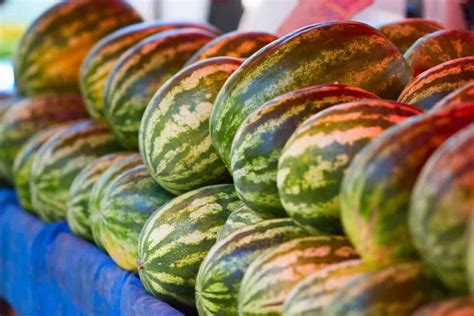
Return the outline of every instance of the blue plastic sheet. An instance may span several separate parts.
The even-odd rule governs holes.
[[[183,314],[146,293],[137,276],[121,269],[112,261],[110,257],[93,245],[71,234],[66,223],[44,224],[34,216],[24,211],[17,205],[13,191],[0,188],[0,296],[10,303],[20,315],[141,315],[179,316]]]

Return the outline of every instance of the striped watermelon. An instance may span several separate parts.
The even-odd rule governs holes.
[[[386,24],[379,27],[379,30],[393,42],[398,48],[402,54],[406,52],[411,45],[418,39],[430,33],[440,30],[445,29],[445,26],[433,20],[417,18],[410,18],[399,21]]]
[[[0,174],[7,179],[11,180],[13,163],[16,155],[24,143],[37,132],[43,129],[69,120],[73,120],[88,117],[83,103],[81,97],[77,95],[50,95],[24,99],[16,103],[5,112],[0,122]]]
[[[287,92],[314,85],[335,82],[360,87],[385,98],[396,98],[411,78],[411,70],[396,47],[381,33],[375,29],[362,23],[347,21],[339,21],[309,25],[274,41],[251,56],[233,75],[225,84],[218,95],[212,113],[210,123],[212,142],[228,167],[230,163],[230,153],[232,141],[237,130],[246,117],[264,103]]]
[[[474,56],[471,56],[448,61],[438,65],[424,72],[412,80],[405,88],[397,100],[400,102],[410,104],[425,110],[431,109],[437,102],[450,93],[474,80]]]
[[[365,273],[355,278],[336,293],[330,303],[324,310],[322,315],[327,316],[345,316],[350,315],[377,316],[381,315],[388,316],[409,316],[418,307],[423,304],[440,297],[444,294],[438,283],[425,273],[424,268],[419,262],[408,262],[386,267],[382,269]]]
[[[272,217],[287,217],[281,204],[277,186],[277,174],[278,160],[285,144],[297,127],[310,116],[324,109],[339,103],[347,102],[359,99],[369,99],[378,97],[361,89],[349,86],[335,84],[314,86],[290,92],[277,97],[265,103],[247,117],[236,132],[231,149],[231,169],[237,193],[244,203],[254,210]]]
[[[474,296],[474,216],[470,216],[469,224],[469,228],[467,238],[468,242],[467,249],[467,262],[466,260],[467,268],[467,280],[469,284],[470,293]]]
[[[345,232],[360,254],[366,261],[378,266],[412,258],[417,256],[411,241],[408,229],[408,212],[411,193],[417,177],[426,160],[443,142],[453,134],[474,121],[474,103],[449,108],[411,118],[397,126],[390,129],[363,149],[352,162],[345,174],[341,189],[341,216]]]
[[[434,110],[446,107],[447,106],[455,105],[459,103],[472,102],[474,101],[474,82],[472,82],[463,86],[452,92],[443,98],[434,105],[432,109]]]
[[[37,152],[32,163],[30,182],[31,197],[33,207],[43,220],[50,222],[65,219],[66,215],[67,202],[69,198],[69,188],[75,177],[83,167],[93,160],[106,154],[118,151],[120,148],[113,135],[105,124],[95,123],[88,120],[84,120],[55,135],[46,142],[41,147]]]
[[[141,231],[147,219],[164,204],[172,199],[173,195],[166,191],[157,184],[148,173],[144,165],[139,165],[117,176],[109,185],[100,203],[100,211],[99,222],[101,242],[105,249],[115,262],[123,269],[133,271],[137,270],[138,247],[139,237]]]
[[[130,154],[122,160],[115,162],[102,173],[93,186],[90,193],[88,209],[89,211],[89,222],[94,242],[99,248],[104,249],[104,247],[101,242],[100,229],[100,203],[107,189],[116,177],[129,170],[143,163],[142,162],[138,154]]]
[[[146,38],[129,49],[117,60],[108,78],[105,90],[105,100],[104,113],[107,121],[123,146],[134,149],[138,147],[138,132],[142,115],[148,103],[158,88],[181,68],[189,57],[201,47],[215,37],[214,33],[200,29],[186,28],[182,29],[164,31]]]
[[[145,22],[134,24],[120,29],[108,35],[99,41],[89,52],[81,65],[79,79],[81,91],[84,97],[88,111],[92,117],[98,119],[103,118],[104,98],[104,90],[107,79],[115,63],[124,52],[135,44],[149,36],[166,30],[191,27],[210,31],[218,34],[217,30],[211,26],[197,23],[175,22],[165,22],[158,20],[157,21]]]
[[[193,310],[195,305],[195,282],[199,267],[206,254],[214,244],[218,233],[229,215],[240,203],[232,184],[220,184],[201,188],[184,194],[172,200],[155,213],[147,222],[140,236],[139,247],[139,271],[140,277],[147,291],[164,301],[185,310]]]
[[[245,226],[251,225],[264,220],[268,218],[261,216],[263,215],[252,210],[242,203],[241,202],[229,216],[226,221],[219,233],[217,237],[217,242],[225,238],[237,230]]]
[[[284,302],[282,309],[282,316],[306,316],[321,315],[324,309],[330,302],[335,292],[344,286],[354,278],[370,270],[360,259],[355,259],[335,263],[316,271],[305,277],[291,289]]]
[[[397,124],[410,117],[422,113],[419,109],[392,101],[382,100],[360,100],[336,105],[322,111],[308,119],[295,131],[282,150],[278,165],[277,184],[281,201],[288,215],[309,231],[318,232],[337,232],[340,228],[340,211],[339,190],[345,171],[356,154],[373,139],[377,137],[390,127]]]
[[[293,239],[308,236],[307,232],[298,226],[290,219],[274,219],[263,221],[241,228],[215,244],[206,256],[199,269],[196,281],[196,302],[199,315],[236,315],[238,310],[238,295],[243,275],[250,264],[261,254],[273,247]]]
[[[264,253],[252,262],[246,271],[239,291],[239,315],[280,315],[283,303],[291,289],[301,280],[312,272],[319,270],[331,264],[356,258],[357,254],[345,237],[339,236],[313,236],[291,240]]]
[[[411,67],[415,76],[437,65],[450,60],[474,55],[474,32],[462,30],[442,30],[427,35],[416,41],[404,55],[405,58]]]
[[[426,305],[416,310],[411,316],[470,316],[474,315],[474,297],[460,297],[432,303]]]
[[[422,258],[445,284],[454,291],[467,292],[468,287],[466,275],[466,250],[468,242],[467,235],[469,216],[474,217],[474,123],[450,138],[433,154],[425,164],[418,177],[412,193],[410,207],[408,215],[411,237]]]
[[[16,194],[22,208],[28,211],[35,213],[31,201],[31,195],[29,183],[32,163],[37,152],[44,143],[56,134],[63,131],[74,124],[76,124],[73,122],[56,125],[38,132],[35,136],[31,137],[21,148],[15,158],[13,166],[13,177]]]
[[[17,96],[12,96],[4,99],[0,99],[0,120],[1,120],[3,116],[7,111],[7,110],[15,104],[22,100],[24,98]]]
[[[233,31],[219,36],[205,45],[194,54],[186,63],[187,65],[210,58],[214,57],[227,56],[239,58],[247,58],[266,45],[277,39],[275,35],[263,32]]]
[[[215,98],[221,87],[227,79],[240,65],[242,60],[230,57],[218,57],[199,62],[185,68],[169,79],[152,98],[142,118],[139,135],[139,146],[142,158],[152,176],[165,189],[176,194],[186,192],[204,186],[231,181],[226,168],[212,145],[209,133],[209,118]]]
[[[106,35],[124,26],[141,21],[139,14],[127,2],[118,0],[95,0],[93,1],[63,1],[53,6],[33,22],[25,32],[14,55],[14,69],[16,86],[20,94],[31,96],[46,93],[71,92],[79,92],[78,77],[80,66],[89,49],[99,40]]]
[[[93,239],[89,218],[89,199],[92,188],[102,173],[115,162],[120,161],[128,157],[129,153],[124,152],[122,153],[115,153],[104,156],[92,161],[83,168],[74,179],[69,190],[69,199],[67,205],[67,209],[66,218],[69,226],[74,234],[88,240],[92,241]]]

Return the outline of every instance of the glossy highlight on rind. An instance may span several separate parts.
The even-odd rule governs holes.
[[[382,33],[363,23],[343,21],[310,25],[273,41],[246,60],[242,65],[227,81],[221,90],[216,100],[211,117],[210,126],[212,141],[227,166],[230,165],[231,144],[237,130],[246,117],[264,103],[275,97],[294,90],[318,84],[337,83],[355,86],[364,89],[384,98],[395,99],[411,78],[411,70],[396,47]]]

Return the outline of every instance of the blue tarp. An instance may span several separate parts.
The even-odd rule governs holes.
[[[34,216],[22,210],[18,205],[13,191],[8,189],[0,189],[0,296],[12,305],[19,315],[127,315],[168,315],[173,316],[182,315],[181,313],[146,293],[140,281],[135,274],[122,270],[112,261],[110,257],[93,245],[72,235],[66,223],[45,224]]]

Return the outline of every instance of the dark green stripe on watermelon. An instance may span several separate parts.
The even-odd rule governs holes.
[[[0,174],[11,181],[13,163],[16,155],[24,143],[37,132],[45,128],[67,121],[79,119],[87,117],[87,112],[84,106],[82,99],[79,95],[49,95],[32,98],[23,99],[9,108],[0,121]]]
[[[114,0],[95,0],[93,1],[63,1],[53,6],[34,21],[25,32],[14,55],[14,66],[16,86],[20,94],[31,96],[47,93],[79,92],[78,80],[79,70],[82,62],[91,47],[104,36],[122,27],[142,20],[140,16],[126,1]]]
[[[474,297],[461,297],[459,298],[454,298],[442,301],[430,303],[416,310],[411,316],[470,316],[474,315]]]
[[[421,115],[407,120],[387,131],[360,151],[346,171],[341,189],[341,208],[342,220],[345,232],[363,258],[372,264],[380,266],[417,257],[417,253],[413,247],[408,228],[408,212],[411,193],[418,175],[429,156],[449,137],[474,121],[474,103],[457,106]]]
[[[189,28],[170,30],[161,32],[145,39],[133,46],[122,55],[116,63],[109,77],[106,85],[104,114],[107,121],[123,146],[133,149],[138,148],[138,132],[142,116],[148,103],[157,90],[172,76],[181,69],[187,59],[201,47],[214,38],[215,34],[204,30]]]
[[[236,315],[238,311],[238,293],[244,273],[253,260],[268,249],[293,239],[308,236],[308,233],[301,228],[291,219],[274,219],[262,221],[252,225],[241,228],[215,244],[211,249],[200,266],[196,281],[196,302],[199,315]]]
[[[473,296],[474,294],[474,216],[470,216],[469,223],[469,228],[467,238],[468,242],[467,249],[467,278],[469,285],[470,292]]]
[[[120,29],[108,35],[99,41],[88,53],[81,66],[79,79],[81,91],[86,103],[88,111],[92,117],[98,119],[103,118],[104,98],[104,91],[107,79],[116,62],[125,51],[140,41],[151,35],[167,30],[181,28],[193,28],[206,30],[218,34],[219,32],[213,27],[205,24],[181,22],[165,22],[159,20],[134,24]]]
[[[411,70],[396,47],[382,33],[363,23],[343,21],[345,22],[332,22],[310,25],[277,39],[254,54],[231,76],[219,93],[212,112],[210,125],[212,142],[228,167],[230,163],[230,153],[232,141],[237,130],[246,117],[264,103],[287,92],[317,84],[338,83],[359,87],[385,98],[395,99],[411,78]]]
[[[221,87],[227,79],[243,62],[239,59],[228,57],[216,57],[188,66],[173,76],[158,90],[149,103],[141,121],[139,136],[139,145],[142,158],[151,174],[157,182],[169,191],[178,194],[204,186],[214,184],[232,182],[225,166],[212,145],[209,133],[209,118],[215,98]]]
[[[422,258],[443,282],[447,286],[454,291],[466,293],[468,289],[467,274],[466,250],[468,243],[468,229],[469,217],[474,217],[474,125],[462,130],[447,140],[445,144],[436,150],[425,164],[418,177],[412,193],[409,214],[410,234],[414,243]]]
[[[413,105],[424,110],[431,109],[437,102],[450,93],[474,80],[474,56],[471,56],[448,61],[438,65],[424,72],[412,80],[405,88],[398,99],[399,102]]]
[[[118,151],[121,149],[106,124],[96,123],[86,120],[72,126],[50,138],[38,151],[33,161],[30,182],[30,187],[33,207],[43,220],[50,222],[65,219],[70,186],[76,176],[84,166],[101,156]]]
[[[361,89],[343,85],[331,84],[329,85],[320,85],[294,91],[279,96],[265,103],[247,117],[237,131],[232,144],[231,157],[231,169],[237,193],[243,202],[252,209],[267,216],[278,217],[285,217],[286,214],[281,204],[277,186],[277,176],[278,160],[285,144],[297,127],[313,114],[339,103],[347,102],[359,99],[379,98],[377,96]]]
[[[239,291],[239,315],[281,315],[283,303],[290,291],[298,282],[311,273],[332,264],[356,258],[357,254],[346,238],[341,236],[314,236],[312,237],[300,238],[287,242],[268,251],[256,258],[250,265],[246,271]]]
[[[240,202],[231,183],[205,187],[186,193],[170,201],[152,216],[146,224],[140,236],[139,249],[139,269],[140,277],[147,290],[159,299],[164,301],[184,310],[193,310],[195,306],[195,283],[200,264],[210,249],[216,241],[217,236],[227,218]]]
[[[419,109],[392,101],[374,99],[354,101],[333,106],[320,112],[306,120],[292,135],[283,149],[278,164],[277,184],[281,202],[289,216],[309,231],[332,233],[340,231],[340,187],[345,171],[354,157],[361,149],[386,130],[410,117],[422,113]]]
[[[474,82],[465,85],[455,90],[446,96],[435,104],[432,109],[434,110],[454,105],[461,103],[470,102],[474,102]]]

